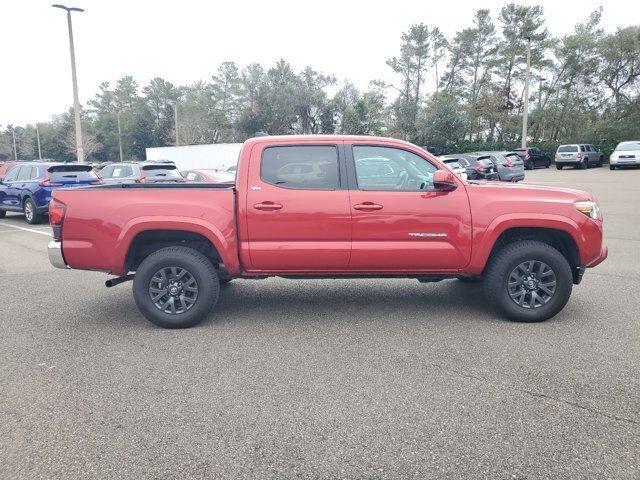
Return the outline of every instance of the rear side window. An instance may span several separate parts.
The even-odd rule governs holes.
[[[114,166],[106,166],[108,167],[104,167],[99,173],[102,178],[111,178],[114,168]]]
[[[580,145],[580,150],[581,152],[585,152],[586,150],[584,145]]]
[[[111,174],[111,178],[123,178],[133,176],[133,168],[129,165],[115,165],[117,166],[113,166],[113,169]]]
[[[30,180],[31,176],[31,165],[24,165],[20,167],[20,170],[17,176],[17,180],[20,181],[25,181]]]
[[[573,153],[578,151],[578,150],[577,146],[573,145],[566,145],[564,146],[560,146],[557,151],[561,153]]]
[[[264,182],[281,187],[297,189],[334,190],[340,187],[337,147],[333,146],[284,146],[282,147],[268,147],[263,150],[261,164],[261,178]]]

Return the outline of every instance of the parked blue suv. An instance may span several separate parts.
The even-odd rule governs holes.
[[[102,183],[89,165],[79,164],[70,164],[47,162],[24,162],[13,166],[7,171],[5,177],[0,183],[0,218],[4,217],[7,211],[24,212],[26,221],[30,224],[36,224],[40,222],[43,215],[47,213],[52,191],[56,189],[84,185],[93,185]]]

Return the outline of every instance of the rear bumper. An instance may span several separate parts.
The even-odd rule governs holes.
[[[54,240],[49,242],[47,249],[48,249],[48,254],[49,260],[52,265],[57,268],[63,269],[67,269],[68,267],[65,261],[62,251],[62,243]]]

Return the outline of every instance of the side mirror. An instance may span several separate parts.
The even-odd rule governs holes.
[[[453,172],[447,172],[442,170],[438,170],[434,172],[433,179],[433,183],[435,191],[451,191],[457,189],[457,184]]]

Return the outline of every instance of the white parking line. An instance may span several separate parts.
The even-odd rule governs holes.
[[[53,235],[49,232],[48,232],[31,228],[22,227],[2,222],[1,221],[0,226],[5,227],[7,227],[15,229],[39,234],[44,235],[51,237]]]

